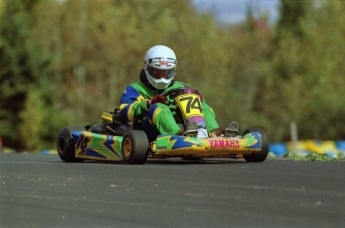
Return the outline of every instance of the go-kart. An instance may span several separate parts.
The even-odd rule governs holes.
[[[64,162],[80,162],[86,160],[121,161],[131,164],[142,164],[149,158],[165,158],[180,157],[186,160],[200,160],[204,158],[243,158],[248,162],[262,162],[266,159],[268,152],[268,140],[264,131],[260,128],[247,129],[241,134],[234,136],[227,134],[219,136],[208,136],[205,138],[199,138],[195,135],[159,135],[153,140],[149,140],[147,134],[141,129],[139,122],[123,122],[118,108],[113,112],[104,112],[102,115],[102,123],[99,125],[88,125],[84,127],[66,127],[61,129],[57,138],[57,148],[59,156]],[[172,109],[176,122],[182,124],[185,128],[189,121],[202,118],[201,99],[197,90],[186,88],[177,88],[169,91],[163,94],[167,99],[167,105]]]

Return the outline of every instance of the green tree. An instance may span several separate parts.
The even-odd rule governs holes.
[[[305,78],[305,87],[307,91],[305,98],[307,101],[308,112],[302,115],[304,128],[301,129],[302,133],[312,138],[323,139],[339,139],[344,136],[344,129],[340,127],[343,122],[343,115],[345,112],[345,93],[342,87],[345,82],[343,74],[345,68],[343,62],[345,55],[345,51],[341,47],[345,45],[344,34],[345,30],[344,25],[345,21],[345,17],[342,12],[345,8],[344,1],[321,1],[318,6],[308,13],[306,19],[301,23],[303,31],[305,35],[300,44],[300,53],[304,52],[303,57],[303,63],[306,67]]]
[[[287,34],[290,34],[294,36],[298,36],[302,35],[302,33],[300,23],[301,19],[303,19],[306,13],[306,9],[312,5],[313,4],[313,0],[303,0],[299,1],[293,0],[281,0],[280,3],[280,16],[277,27],[277,37],[279,38],[283,37]]]
[[[258,127],[268,128],[270,122],[266,116],[266,104],[262,101],[269,91],[263,90],[263,84],[270,78],[268,65],[271,57],[272,49],[271,40],[273,36],[266,19],[262,17],[255,18],[250,7],[247,12],[247,20],[243,23],[235,27],[231,31],[233,39],[228,52],[230,56],[231,64],[229,64],[231,71],[232,81],[228,85],[228,89],[224,100],[228,100],[228,107],[225,111],[225,116],[229,117],[238,120],[243,129],[255,126]]]
[[[299,138],[304,139],[314,138],[318,139],[337,138],[344,134],[342,129],[336,128],[342,121],[341,115],[344,111],[344,91],[338,87],[344,82],[342,77],[344,52],[337,47],[344,45],[343,32],[344,17],[340,13],[344,8],[344,3],[340,1],[282,1],[281,18],[277,26],[277,35],[274,42],[275,46],[270,67],[272,78],[265,81],[264,91],[274,91],[272,96],[263,96],[266,109],[265,115],[269,117],[271,123],[270,132],[274,140],[289,140],[289,124],[292,120],[297,122],[299,131]],[[287,16],[291,14],[295,16]]]
[[[1,115],[0,113],[1,134],[6,144],[18,149],[22,149],[26,147],[26,141],[29,135],[33,138],[40,138],[40,125],[27,124],[30,119],[25,113],[34,113],[42,111],[40,110],[33,111],[38,108],[30,99],[36,100],[41,99],[46,104],[52,103],[49,97],[49,85],[44,78],[40,78],[44,75],[49,64],[49,60],[40,53],[41,49],[32,39],[32,28],[35,26],[37,18],[31,13],[40,1],[24,1],[14,0],[14,1],[4,1],[4,8],[1,14],[0,22],[0,81]],[[25,130],[26,136],[18,133],[23,126],[28,126]],[[31,95],[33,90],[38,90],[34,98]],[[34,148],[31,144],[30,149]],[[18,141],[24,142],[19,144]]]

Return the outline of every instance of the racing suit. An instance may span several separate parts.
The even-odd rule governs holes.
[[[155,139],[160,134],[167,134],[171,135],[178,134],[180,128],[174,118],[173,114],[167,105],[160,103],[156,103],[147,108],[147,101],[151,99],[156,95],[177,88],[185,88],[186,86],[182,83],[174,81],[164,90],[157,90],[147,80],[144,70],[140,71],[140,80],[126,87],[126,88],[121,97],[120,106],[120,111],[122,119],[127,122],[140,122],[140,128],[145,131],[151,141]],[[211,130],[219,128],[219,126],[215,118],[215,114],[210,106],[206,102],[203,98],[201,104],[207,131],[210,132]]]

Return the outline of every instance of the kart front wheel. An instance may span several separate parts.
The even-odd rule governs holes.
[[[122,143],[122,153],[124,161],[129,164],[142,164],[146,161],[148,154],[149,143],[148,138],[145,132],[144,131],[136,130],[130,130],[124,135]]]
[[[75,144],[72,137],[72,132],[79,131],[85,131],[85,128],[79,127],[67,127],[61,129],[57,137],[57,149],[59,157],[65,162],[80,162],[84,160],[82,159],[76,158],[75,155]]]
[[[261,138],[261,151],[249,154],[243,154],[244,159],[248,162],[262,162],[267,158],[268,152],[268,147],[269,145],[267,136],[263,129],[259,128],[256,128],[252,129],[248,129],[243,133],[243,137],[246,134],[253,132],[257,132],[260,134]]]

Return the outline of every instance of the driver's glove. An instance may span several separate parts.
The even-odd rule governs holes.
[[[165,104],[166,102],[166,97],[162,96],[164,95],[157,94],[157,95],[152,98],[153,99],[147,100],[146,105],[147,105],[147,109],[148,108],[152,105],[156,103],[161,103]]]

